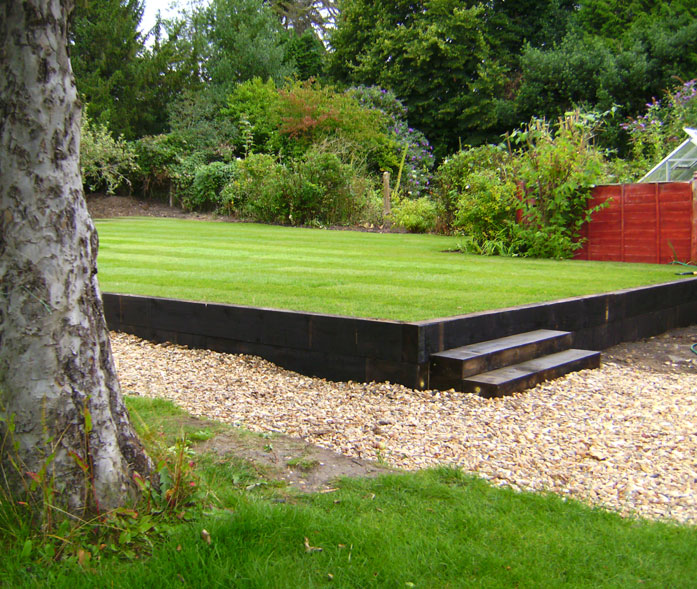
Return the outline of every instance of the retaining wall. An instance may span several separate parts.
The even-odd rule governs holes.
[[[429,388],[429,354],[442,350],[541,328],[573,331],[575,347],[596,350],[601,350],[624,341],[631,341],[658,334],[673,328],[697,323],[697,278],[689,278],[671,283],[459,316],[416,322],[384,321],[230,305],[205,303],[110,293],[103,294],[105,314],[110,329],[129,333],[153,341],[164,341],[225,352],[258,355],[291,370],[332,380],[379,381],[397,382],[413,388]]]

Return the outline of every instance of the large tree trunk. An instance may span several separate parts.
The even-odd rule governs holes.
[[[0,9],[0,408],[1,460],[0,484],[17,494],[25,487],[31,473],[40,473],[44,464],[53,478],[57,504],[73,513],[113,508],[136,496],[133,473],[149,477],[153,466],[132,428],[122,400],[112,358],[97,278],[97,235],[85,206],[79,168],[79,134],[81,113],[67,50],[67,27],[74,0],[3,0]]]

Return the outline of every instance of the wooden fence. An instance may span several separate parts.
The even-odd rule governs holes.
[[[697,178],[691,182],[665,182],[598,186],[593,191],[589,208],[610,201],[609,205],[594,214],[591,222],[583,227],[581,234],[586,240],[583,248],[576,253],[575,259],[651,263],[669,263],[674,260],[697,263]]]

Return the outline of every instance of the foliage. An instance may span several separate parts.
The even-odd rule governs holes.
[[[239,140],[239,131],[236,125],[228,118],[220,114],[224,104],[215,93],[208,91],[183,91],[169,106],[168,114],[171,131],[174,140],[186,146],[186,151],[199,151],[205,153],[208,159],[227,159],[231,157]]]
[[[138,115],[135,102],[140,87],[138,75],[140,57],[144,47],[144,40],[137,31],[142,15],[143,8],[141,0],[105,0],[101,2],[77,3],[71,25],[71,62],[79,91],[89,105],[89,115],[97,122],[107,126],[116,135],[123,135],[130,139],[137,135],[137,123],[135,119]]]
[[[130,177],[138,171],[138,165],[136,161],[136,152],[132,144],[127,142],[121,137],[114,139],[105,124],[92,121],[85,112],[82,119],[81,127],[80,160],[81,172],[84,186],[92,192],[103,190],[108,194],[114,194],[118,188],[131,185]]]
[[[255,77],[238,85],[227,99],[227,106],[221,111],[232,123],[238,127],[245,121],[244,125],[250,125],[252,142],[246,148],[243,139],[239,134],[235,146],[238,154],[251,150],[260,153],[277,151],[280,143],[279,134],[279,128],[281,123],[280,112],[280,97],[275,84],[271,79],[264,81],[260,77]]]
[[[197,166],[191,187],[186,197],[182,199],[182,207],[187,210],[215,210],[223,204],[221,193],[223,189],[234,177],[236,169],[236,163],[227,163],[216,161],[205,165]]]
[[[421,197],[416,199],[402,198],[397,197],[394,201],[390,216],[395,225],[403,228],[412,233],[424,233],[429,232],[436,228],[437,211],[435,203],[427,197]]]
[[[287,172],[284,166],[278,163],[272,155],[253,153],[243,160],[238,162],[236,176],[223,188],[221,196],[223,212],[237,217],[265,222],[278,222],[280,203],[280,187]]]
[[[584,222],[588,222],[595,209],[586,209],[592,186],[601,180],[604,174],[604,154],[593,145],[593,138],[602,123],[602,116],[595,113],[584,113],[577,110],[566,114],[553,129],[547,121],[535,118],[527,125],[509,135],[508,140],[519,148],[515,167],[517,179],[522,183],[521,221],[511,226],[513,244],[518,254],[534,257],[567,258],[583,244],[579,240],[579,231]]]
[[[424,133],[436,147],[436,156],[441,157],[457,147],[460,139],[466,143],[479,144],[487,135],[489,129],[496,123],[493,97],[503,79],[500,67],[489,59],[488,45],[483,35],[485,15],[482,5],[468,7],[455,0],[420,0],[416,2],[404,2],[400,0],[346,0],[330,41],[334,50],[330,58],[330,73],[339,81],[355,84],[376,85],[393,90],[409,109],[410,122]]]
[[[334,144],[342,158],[347,157],[355,162],[366,162],[372,171],[383,169],[394,162],[394,148],[386,132],[387,120],[381,111],[361,106],[356,98],[347,93],[337,91],[316,81],[295,82],[284,88],[277,89],[272,81],[265,82],[257,78],[238,86],[228,99],[228,107],[224,111],[238,127],[246,121],[252,126],[252,150],[276,155],[286,162],[302,157],[312,146]],[[237,154],[244,153],[241,136],[237,143]]]
[[[463,150],[444,160],[436,172],[436,185],[435,194],[442,226],[444,230],[462,232],[475,235],[481,239],[489,239],[499,232],[512,217],[512,202],[515,198],[515,178],[512,168],[512,154],[502,146],[487,145]]]
[[[291,161],[288,165],[277,162],[271,155],[253,154],[239,162],[237,175],[225,188],[222,195],[224,212],[259,221],[297,225],[317,224],[324,225],[357,222],[370,194],[370,184],[349,164],[343,163],[337,155],[314,147],[300,159]]]
[[[403,193],[413,198],[425,195],[430,187],[432,177],[431,172],[434,162],[434,157],[432,148],[425,136],[420,131],[409,126],[407,119],[407,109],[392,91],[374,87],[359,86],[350,89],[348,93],[358,99],[361,105],[383,112],[389,121],[387,131],[395,146],[393,153],[395,157],[403,157],[403,163],[400,177]],[[390,166],[389,171],[394,172],[396,167]]]
[[[327,30],[332,26],[339,11],[336,0],[270,0],[271,9],[278,17],[284,28],[294,33],[296,37],[301,37],[308,33],[318,32],[321,36],[326,36]]]
[[[346,93],[336,92],[333,88],[311,81],[295,84],[279,91],[280,100],[279,111],[281,122],[279,132],[282,138],[282,150],[287,154],[301,155],[312,145],[334,137],[340,137],[347,143],[352,145],[358,157],[368,157],[373,164],[373,169],[380,169],[383,160],[389,150],[388,141],[384,132],[385,120],[379,111],[362,107],[355,98]]]
[[[515,111],[519,118],[542,117],[552,120],[579,104],[602,112],[620,104],[624,116],[636,116],[645,109],[644,105],[676,79],[691,79],[697,74],[697,60],[692,41],[697,33],[697,21],[692,16],[696,9],[682,3],[642,2],[640,11],[637,2],[619,2],[612,0],[598,0],[582,3],[560,44],[541,47],[526,46],[521,57],[521,80],[515,101]],[[624,153],[626,138],[619,128],[619,119],[607,126],[600,141]]]
[[[171,192],[173,196],[184,208],[188,208],[189,204],[197,201],[197,197],[194,190],[194,183],[198,169],[209,163],[206,155],[202,152],[197,151],[185,152],[178,154],[174,163],[168,167],[168,173],[171,179]]]
[[[12,458],[12,465],[20,471],[26,481],[24,496],[8,496],[0,489],[0,535],[22,545],[21,559],[47,565],[59,562],[63,565],[83,567],[111,556],[131,560],[152,554],[153,540],[161,541],[173,522],[184,517],[186,513],[201,512],[206,493],[201,489],[189,446],[185,436],[180,436],[173,445],[163,444],[163,437],[154,435],[145,427],[140,433],[148,447],[148,453],[156,462],[158,476],[146,481],[137,471],[133,476],[141,494],[140,503],[103,511],[95,499],[95,515],[83,514],[67,514],[55,499],[60,490],[60,483],[52,475],[52,463],[58,450],[56,440],[49,440],[49,451],[39,472],[27,472],[18,455]],[[71,450],[71,455],[85,474],[85,493],[91,495],[94,491],[94,471],[86,448],[83,456]],[[10,418],[10,427],[6,429],[7,436],[0,443],[3,451],[11,454],[17,451],[17,443],[14,439],[14,419]],[[91,417],[85,406],[86,435],[91,434]],[[8,473],[2,472],[3,477],[7,479]]]
[[[608,113],[585,113],[578,110],[567,113],[554,127],[542,119],[535,119],[507,136],[507,146],[486,146],[462,151],[443,162],[437,173],[437,196],[444,228],[461,233],[460,249],[475,253],[561,258],[570,257],[579,246],[579,229],[593,212],[586,209],[592,186],[605,177],[605,153],[594,145],[594,138]]]
[[[621,126],[629,133],[632,147],[632,166],[639,173],[645,173],[658,163],[684,140],[684,127],[697,127],[697,79],[693,79],[666,91],[664,99],[660,100],[654,99],[646,105],[646,112],[642,115],[631,119]]]
[[[301,35],[291,34],[286,42],[286,53],[288,60],[295,64],[295,71],[296,75],[299,80],[306,80],[314,78],[318,78],[324,73],[327,52],[325,46],[315,32],[311,29],[306,29]]]
[[[201,8],[193,14],[192,21],[196,34],[201,35],[205,41],[204,66],[204,76],[221,96],[229,93],[237,84],[256,77],[263,79],[271,78],[279,84],[294,71],[293,64],[287,60],[283,36],[278,20],[267,3],[262,0],[213,0],[210,4]]]
[[[145,35],[138,32],[143,10],[143,0],[102,0],[86,2],[77,2],[71,25],[71,61],[78,89],[88,106],[89,115],[97,122],[106,125],[115,137],[121,135],[130,140],[149,134],[158,134],[167,130],[167,105],[183,90],[195,87],[200,83],[197,61],[198,53],[194,52],[190,44],[183,42],[184,28],[181,22],[158,23],[156,30]],[[166,30],[166,39],[162,35],[162,29]]]
[[[143,196],[149,196],[169,193],[173,185],[173,174],[172,169],[178,160],[179,154],[184,150],[184,145],[170,134],[166,135],[147,136],[140,139],[134,144],[140,173],[139,178]]]

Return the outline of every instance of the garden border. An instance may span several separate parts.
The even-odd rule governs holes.
[[[429,388],[429,355],[451,348],[537,329],[554,329],[573,332],[573,347],[601,350],[624,341],[633,341],[697,322],[697,278],[688,278],[669,283],[430,320],[411,322],[366,319],[300,312],[112,293],[103,293],[105,315],[109,328],[158,342],[169,342],[230,353],[257,355],[299,373],[340,381],[390,381],[418,389]]]

